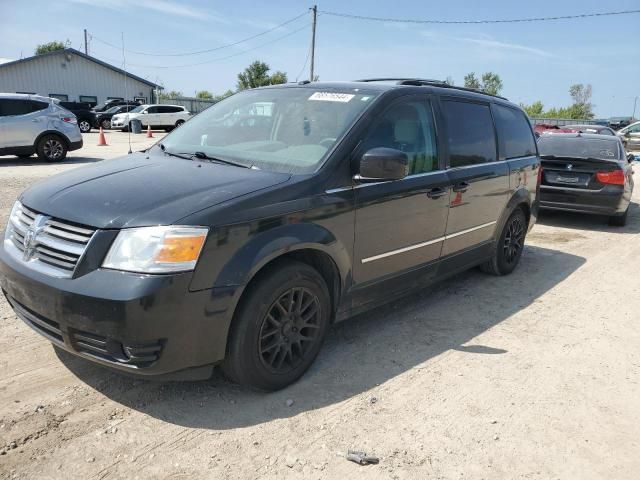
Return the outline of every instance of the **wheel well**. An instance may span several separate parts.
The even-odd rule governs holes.
[[[307,264],[316,270],[323,278],[329,291],[332,307],[332,311],[335,315],[339,300],[341,283],[338,269],[332,258],[327,254],[318,250],[310,249],[302,249],[286,253],[273,259],[263,266],[251,279],[245,288],[239,301],[238,305],[242,302],[243,298],[251,289],[252,284],[262,277],[269,274],[270,271],[276,268],[283,262],[290,260],[298,261]]]
[[[518,204],[516,208],[518,208],[518,207],[522,209],[525,215],[527,223],[527,225],[529,225],[531,213],[530,211],[530,207],[527,203],[523,202],[519,204]]]

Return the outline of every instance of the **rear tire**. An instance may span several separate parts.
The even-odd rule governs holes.
[[[309,265],[295,261],[285,261],[270,269],[255,280],[241,302],[236,312],[229,336],[227,356],[222,364],[222,371],[232,381],[264,390],[272,391],[284,388],[299,379],[314,361],[320,349],[329,326],[331,303],[328,288],[322,276]]]
[[[524,246],[524,242],[527,230],[527,223],[525,215],[521,208],[517,208],[511,214],[505,224],[496,244],[491,258],[485,263],[480,266],[481,270],[489,274],[499,276],[510,274],[514,271],[519,262]]]
[[[101,123],[101,127],[104,129],[109,129],[111,128],[111,124],[110,120],[106,119],[103,119]]]
[[[36,148],[38,157],[42,160],[49,162],[59,162],[65,160],[67,153],[67,146],[65,141],[60,136],[53,134],[49,134],[42,137],[39,141]]]
[[[87,133],[91,131],[91,125],[89,121],[85,120],[80,120],[78,123],[79,128],[82,133]]]
[[[628,215],[629,207],[627,207],[627,208],[624,213],[624,214],[616,216],[610,216],[609,219],[609,225],[614,226],[622,227],[626,225]]]

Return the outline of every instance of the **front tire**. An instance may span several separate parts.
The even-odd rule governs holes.
[[[222,365],[223,373],[234,382],[269,391],[279,390],[291,384],[301,377],[316,358],[328,330],[331,314],[331,303],[328,288],[322,276],[309,265],[295,261],[286,261],[270,269],[255,280],[236,311],[230,334],[227,355]]]
[[[40,159],[49,162],[59,162],[65,159],[67,154],[67,146],[65,141],[60,136],[53,134],[42,136],[37,145],[37,154]]]
[[[524,242],[527,230],[527,223],[525,215],[521,208],[518,208],[512,212],[504,226],[502,231],[496,244],[491,258],[485,263],[481,265],[481,269],[486,273],[498,276],[506,275],[512,273],[518,264],[524,248]]]

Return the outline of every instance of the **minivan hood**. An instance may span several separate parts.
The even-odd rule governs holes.
[[[25,191],[20,199],[28,208],[62,219],[98,228],[117,228],[169,224],[173,224],[185,216],[232,199],[285,182],[290,178],[290,174],[274,173],[220,164],[176,158],[161,153],[152,155],[141,152],[69,171],[39,182]]]

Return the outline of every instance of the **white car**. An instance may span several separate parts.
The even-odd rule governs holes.
[[[111,128],[126,131],[130,128],[130,122],[135,119],[140,120],[144,129],[151,125],[151,129],[164,129],[167,131],[179,126],[189,119],[191,114],[184,106],[173,105],[157,104],[155,105],[142,105],[128,112],[114,115],[111,120]]]
[[[75,115],[69,111],[59,106],[52,98],[35,95],[23,94],[8,94],[0,93],[0,155],[15,155],[21,158],[28,158],[36,152],[39,158],[51,162],[63,161],[68,151],[80,149],[84,143]]]
[[[631,124],[619,130],[617,134],[622,140],[627,151],[640,151],[640,121]]]

